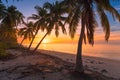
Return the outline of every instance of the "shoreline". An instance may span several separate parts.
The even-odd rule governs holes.
[[[66,55],[71,55],[76,56],[76,54],[68,53],[70,52],[63,52],[50,50],[39,49],[36,51],[41,52],[45,52],[43,53],[47,52],[51,55],[56,56],[58,56],[50,53],[60,53]],[[114,59],[105,58],[92,56],[83,55],[83,57],[89,58],[87,57],[98,59],[102,60],[100,59],[104,60],[115,61],[120,62],[120,60]]]
[[[99,72],[106,76],[112,77],[115,78],[120,79],[120,75],[118,74],[120,74],[120,70],[119,65],[120,67],[120,61],[116,60],[109,59],[97,57],[85,56],[83,56],[83,62],[84,66],[91,70]],[[75,63],[76,57],[76,55],[67,53],[54,51],[44,50],[38,50],[38,52],[39,52],[53,56],[60,58],[65,61],[73,63]]]
[[[78,80],[78,79],[82,80],[81,79],[80,75],[77,74],[79,77],[76,79],[75,74],[73,75],[72,76],[71,71],[73,71],[75,66],[75,55],[64,53],[52,51],[44,50],[35,51],[37,52],[35,54],[31,54],[31,52],[26,51],[26,48],[23,49],[11,49],[7,51],[11,53],[11,54],[17,56],[16,58],[5,61],[0,60],[0,80],[14,80],[12,79],[19,80],[40,80],[46,80],[43,78],[46,78],[48,80]],[[95,58],[83,56],[83,60],[85,71],[87,75],[82,79],[83,80],[87,77],[87,80],[107,80],[118,80],[120,79],[119,72],[120,72],[119,67],[120,65],[115,65],[119,62],[115,61],[98,58]],[[64,76],[65,75],[67,76]]]

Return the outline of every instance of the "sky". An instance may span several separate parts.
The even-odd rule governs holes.
[[[33,8],[37,5],[41,6],[46,2],[53,2],[56,0],[22,0],[18,2],[16,1],[13,2],[13,0],[9,0],[7,4],[5,1],[6,0],[2,0],[3,2],[3,4],[4,2],[6,6],[14,5],[19,9],[17,10],[21,11],[26,18],[30,16],[34,13],[36,13],[35,9]],[[78,39],[80,31],[79,32],[80,28],[79,26],[78,29],[74,39],[72,39],[68,36],[70,35],[64,35],[60,34],[59,39],[55,37],[54,33],[52,33],[52,36],[48,36],[43,42],[47,43],[50,42],[71,42],[75,41],[75,43]],[[108,12],[109,21],[111,26],[111,35],[110,40],[120,40],[120,22],[119,24],[117,20],[116,22]],[[97,41],[102,40],[104,40],[104,34],[101,28],[102,27],[97,27],[99,28],[96,28],[95,34],[95,38]],[[120,14],[120,1],[116,2],[112,2],[114,0],[111,0],[111,2],[112,6],[115,6],[113,7],[119,11]],[[36,42],[40,40],[38,39],[41,38],[44,34],[43,32],[40,36],[40,33],[38,37],[37,35]]]

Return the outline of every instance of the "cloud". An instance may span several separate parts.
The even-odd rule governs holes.
[[[115,9],[119,11],[120,10],[120,6],[118,5],[119,6],[115,6]]]
[[[116,10],[120,10],[120,7],[117,7]]]
[[[120,26],[112,26],[111,28],[111,32],[120,31]]]
[[[120,26],[111,26],[110,29],[111,34],[112,33],[116,33],[120,34]],[[100,35],[98,34],[103,34],[104,32],[102,27],[97,27],[95,30],[95,34]]]

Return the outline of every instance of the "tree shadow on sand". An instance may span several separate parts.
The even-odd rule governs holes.
[[[78,72],[74,71],[71,72],[71,80],[116,80],[112,78],[107,78],[107,77],[97,72],[94,72],[89,70],[85,70],[85,73],[82,73],[82,74]]]

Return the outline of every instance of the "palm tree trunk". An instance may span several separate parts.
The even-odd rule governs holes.
[[[36,36],[38,32],[37,30],[33,38],[32,37],[32,41],[31,41],[29,46],[28,49],[29,51],[31,47]]]
[[[84,36],[85,26],[83,18],[81,21],[82,27],[81,26],[81,31],[78,43],[78,46],[76,60],[76,64],[75,71],[79,72],[80,73],[84,73],[84,70],[82,60],[82,44]]]
[[[37,45],[33,51],[33,53],[36,51],[44,39],[48,34],[48,32],[47,32],[40,41]]]
[[[26,38],[23,38],[20,44],[21,47],[22,45],[22,44],[25,39]]]
[[[37,34],[36,32],[34,36],[35,37],[33,37],[31,42],[30,43],[29,47],[28,48],[29,51],[31,47],[35,38]]]

